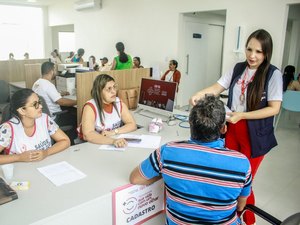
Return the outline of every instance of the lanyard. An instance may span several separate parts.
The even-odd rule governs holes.
[[[250,83],[253,81],[256,71],[255,72],[252,76],[248,82],[246,82],[246,79],[248,75],[248,70],[249,68],[247,67],[241,83],[241,94],[239,100],[240,98],[240,103],[243,104],[244,104],[245,98],[245,91]]]

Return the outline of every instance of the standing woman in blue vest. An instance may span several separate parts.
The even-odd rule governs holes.
[[[270,63],[272,55],[273,45],[271,36],[267,31],[260,29],[252,33],[248,38],[245,47],[246,61],[236,64],[233,69],[225,74],[213,85],[205,89],[200,91],[190,98],[190,103],[193,105],[207,93],[218,95],[225,90],[229,89],[229,96],[227,106],[233,111],[227,114],[228,129],[225,138],[226,147],[237,150],[247,156],[251,164],[253,178],[254,178],[259,166],[263,159],[265,154],[278,144],[274,135],[273,120],[275,115],[279,113],[282,99],[282,75],[279,69],[278,69]],[[244,220],[247,225],[255,223],[254,213],[248,212],[244,213]],[[253,191],[247,200],[247,204],[255,204],[255,200]]]

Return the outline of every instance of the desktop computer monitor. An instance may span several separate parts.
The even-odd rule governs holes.
[[[138,108],[142,110],[146,110],[157,114],[168,116],[172,116],[174,107],[175,97],[176,97],[177,83],[175,82],[170,82],[145,78],[142,78],[141,82],[139,99]]]

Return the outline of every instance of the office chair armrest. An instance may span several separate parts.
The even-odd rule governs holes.
[[[253,205],[249,204],[248,203],[244,209],[242,214],[246,211],[248,210],[254,213],[260,217],[267,221],[271,224],[276,225],[280,225],[282,222],[268,213],[261,209]]]
[[[64,110],[57,112],[53,113],[54,116],[60,115],[66,113],[68,113],[68,110]]]
[[[219,96],[222,98],[227,98],[230,97],[226,94],[220,94]]]

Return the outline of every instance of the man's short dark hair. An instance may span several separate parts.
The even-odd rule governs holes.
[[[225,123],[225,111],[224,104],[219,98],[212,95],[207,95],[202,99],[200,99],[197,103],[192,109],[189,116],[190,129],[191,133],[191,139],[196,140],[203,142],[209,142],[217,140],[221,136],[220,130]]]
[[[41,67],[41,74],[44,75],[48,74],[49,72],[55,69],[55,64],[51,62],[44,62]]]

